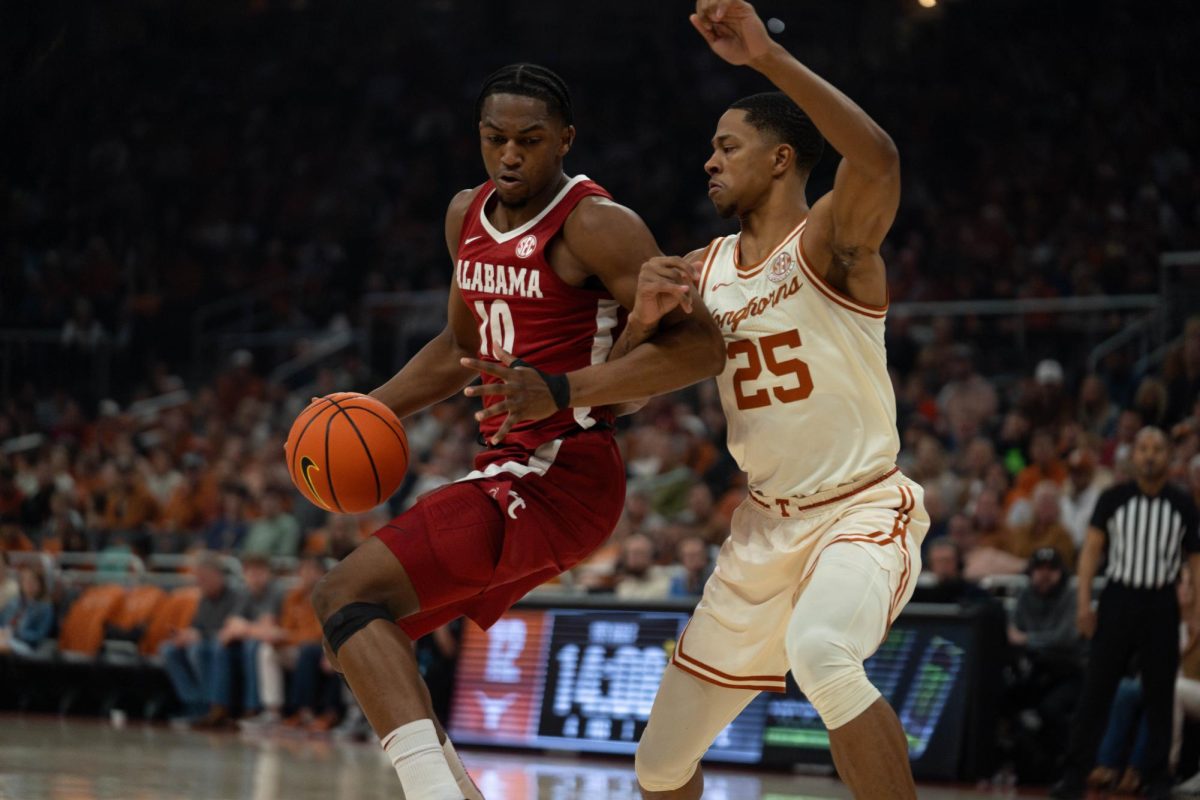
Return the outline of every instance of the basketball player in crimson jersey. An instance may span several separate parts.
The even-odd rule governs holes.
[[[742,230],[672,263],[700,262],[699,287],[727,342],[727,365],[718,380],[731,452],[748,475],[749,493],[734,519],[697,609],[673,651],[636,756],[636,772],[645,798],[700,798],[704,784],[698,762],[717,734],[761,691],[783,692],[788,669],[826,725],[836,769],[857,798],[915,798],[904,731],[896,715],[865,675],[863,663],[878,647],[914,588],[922,539],[929,526],[920,487],[899,473],[895,402],[885,360],[884,325],[888,300],[885,270],[878,250],[897,210],[900,185],[897,152],[890,138],[864,111],[771,40],[752,6],[741,0],[699,0],[692,22],[716,54],[732,64],[752,66],[782,90],[739,100],[719,119],[708,163],[709,195],[721,216],[738,216]],[[842,156],[832,191],[808,207],[805,183],[823,148],[822,133]]]
[[[625,473],[613,436],[614,405],[681,387],[718,373],[725,361],[720,333],[700,302],[686,270],[665,261],[643,221],[585,176],[566,177],[562,163],[575,137],[568,91],[556,74],[535,65],[517,64],[494,73],[483,85],[476,110],[488,182],[455,195],[446,216],[445,235],[454,266],[446,329],[373,394],[402,419],[461,390],[482,372],[483,384],[466,392],[484,399],[479,428],[489,447],[476,458],[476,470],[455,483],[431,493],[379,531],[330,572],[312,594],[332,661],[343,673],[398,772],[407,800],[438,800],[480,797],[436,719],[413,655],[412,641],[463,614],[487,628],[527,592],[584,559],[608,538],[623,508]]]

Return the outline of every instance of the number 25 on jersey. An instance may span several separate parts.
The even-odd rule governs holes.
[[[807,399],[813,391],[813,383],[809,367],[805,362],[796,358],[788,358],[781,360],[777,352],[781,348],[802,346],[799,330],[794,329],[753,340],[743,339],[730,342],[727,349],[728,358],[739,364],[732,378],[738,410],[747,410],[769,406],[776,399],[781,405]],[[795,379],[794,385],[777,385],[748,393],[745,384],[759,379],[763,371],[763,363],[773,376]],[[746,366],[740,365],[743,356],[746,360]]]

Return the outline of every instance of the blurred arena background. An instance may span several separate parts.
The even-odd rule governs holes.
[[[476,448],[472,401],[450,400],[406,422],[415,457],[407,481],[386,506],[359,516],[324,515],[294,491],[281,455],[287,427],[312,396],[374,388],[442,326],[450,275],[441,220],[452,193],[484,181],[471,109],[482,77],[511,60],[540,61],[562,73],[574,93],[579,138],[565,168],[595,177],[646,220],[666,253],[682,253],[731,229],[710,210],[702,170],[714,121],[731,100],[766,84],[715,59],[687,22],[688,2],[249,1],[6,2],[0,3],[0,609],[23,593],[43,610],[0,636],[0,798],[396,797],[399,790],[350,697],[322,659],[306,589],[320,572],[422,493],[467,472]],[[887,344],[899,409],[903,470],[924,486],[932,524],[919,593],[868,670],[904,719],[923,798],[1019,793],[1056,777],[1087,650],[1071,625],[1053,629],[1025,575],[1035,550],[1055,548],[1069,576],[1099,489],[1127,476],[1131,439],[1143,424],[1161,425],[1172,440],[1171,478],[1200,502],[1200,124],[1196,111],[1200,14],[1193,2],[973,0],[763,0],[777,39],[861,104],[897,141],[905,175],[900,214],[884,248],[892,300]],[[626,514],[607,547],[484,633],[456,623],[417,645],[439,709],[489,798],[634,798],[631,754],[668,651],[697,596],[745,483],[724,447],[724,418],[712,382],[654,400],[619,431],[630,477]],[[718,742],[708,798],[848,797],[827,778],[830,760],[819,722],[795,688],[787,697],[757,700]],[[201,629],[227,702],[212,706],[179,677],[189,624]],[[1200,724],[1187,719],[1178,733],[1178,777],[1198,771]],[[1125,730],[1112,729],[1122,770],[1136,728],[1136,708]],[[229,598],[215,617],[192,621],[200,595]],[[830,187],[834,159],[827,154],[809,196]]]

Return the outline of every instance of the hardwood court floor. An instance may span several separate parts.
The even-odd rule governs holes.
[[[197,733],[134,723],[119,729],[94,720],[0,715],[0,800],[385,800],[401,800],[398,781],[377,745],[336,743],[324,740]],[[466,750],[463,757],[488,800],[638,800],[631,762]],[[839,783],[829,779],[743,771],[708,769],[706,800],[805,800],[850,797]],[[1014,796],[944,787],[923,787],[918,794],[931,800]]]

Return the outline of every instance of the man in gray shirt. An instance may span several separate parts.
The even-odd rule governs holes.
[[[242,714],[247,715],[257,713],[261,707],[259,695],[257,661],[259,643],[267,632],[273,629],[278,616],[281,598],[274,581],[269,558],[262,555],[248,555],[241,560],[244,588],[239,594],[239,601],[215,636],[222,651],[215,664],[219,671],[214,677],[214,691],[212,711],[199,726],[217,728],[230,727],[232,720],[228,711],[232,705],[235,675],[240,674],[242,689]]]
[[[176,632],[160,649],[165,669],[190,721],[211,724],[209,717],[228,716],[229,685],[225,684],[229,672],[219,667],[224,650],[216,637],[242,600],[240,593],[228,585],[219,556],[203,552],[197,558],[195,566],[196,583],[201,592],[201,599],[190,625]]]

